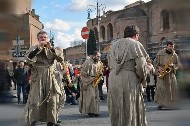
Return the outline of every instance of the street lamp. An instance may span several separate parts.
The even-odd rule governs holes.
[[[16,48],[15,48],[17,59],[17,64],[19,61],[18,57],[19,59],[20,50],[20,46],[19,42],[20,40],[20,36],[16,36]]]
[[[87,8],[88,15],[87,19],[92,19],[90,17],[90,13],[94,10],[92,9],[96,10],[97,26],[98,24],[97,28],[98,26],[97,31],[98,33],[97,40],[99,51],[100,53],[100,41],[99,40],[100,36],[99,32],[100,28],[99,24],[100,26],[100,21],[101,17],[100,14],[102,10],[103,14],[104,15],[105,15],[105,11],[106,7],[105,4],[100,4],[99,6],[98,0],[97,1],[97,2],[96,6],[92,5],[88,5],[88,10]]]
[[[50,42],[53,47],[54,45],[54,34],[51,30],[49,35],[50,37]]]

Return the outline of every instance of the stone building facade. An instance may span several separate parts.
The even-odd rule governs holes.
[[[117,11],[113,12],[114,11],[108,11],[105,16],[100,17],[99,24],[100,28],[99,33],[99,37],[100,37],[99,41],[107,41],[109,42],[114,39],[123,37],[125,28],[129,25],[137,25],[140,29],[140,41],[144,46],[150,55],[150,57],[154,58],[156,54],[160,49],[164,47],[167,39],[174,40],[176,44],[177,52],[188,51],[187,47],[184,47],[190,39],[189,24],[190,18],[188,17],[188,13],[190,9],[190,4],[187,2],[182,2],[179,0],[153,0],[146,3],[142,1],[138,1],[132,4],[127,6],[122,10]],[[94,30],[97,37],[98,31],[97,33],[98,26],[97,19],[88,20],[87,25],[89,28]]]
[[[0,11],[0,57],[0,61],[11,62],[15,64],[19,61],[24,60],[24,56],[26,52],[31,46],[36,44],[38,42],[37,39],[37,33],[43,28],[43,24],[39,21],[39,16],[35,14],[35,10],[33,8],[31,11],[31,0],[19,0],[15,1],[11,1],[2,3],[0,1],[0,6],[4,5],[7,8],[1,8]],[[19,46],[18,45],[19,53],[17,58],[16,50],[17,42],[16,37],[19,36],[19,38],[18,42]]]
[[[190,25],[190,18],[187,13],[190,12],[190,5],[188,1],[174,0],[153,0],[146,3],[142,1],[138,1],[132,4],[125,6],[124,9],[116,11],[107,11],[104,15],[99,18],[99,25],[97,18],[87,20],[87,27],[95,32],[96,37],[100,43],[100,48],[102,55],[105,55],[104,50],[112,41],[118,38],[122,38],[124,36],[124,32],[125,28],[129,25],[137,25],[140,29],[140,37],[139,41],[142,43],[152,59],[154,59],[157,53],[160,49],[164,48],[166,44],[166,40],[172,40],[175,42],[176,48],[177,53],[183,53],[185,52],[190,53],[190,29],[189,31]],[[99,33],[97,32],[99,28]],[[74,50],[76,48],[71,48]]]
[[[82,44],[77,46],[66,48],[68,49],[64,49],[63,53],[64,51],[65,60],[70,62],[71,64],[76,65],[80,65],[85,61],[86,57],[85,43]]]
[[[150,55],[153,59],[158,51],[166,46],[166,40],[173,40],[175,43],[176,52],[179,54],[185,53],[189,53],[190,51],[190,42],[189,44],[190,38],[190,32],[189,27],[190,29],[190,24],[188,23],[190,20],[188,14],[190,11],[190,4],[188,1],[172,0],[165,0],[167,1],[159,0],[154,0],[149,3],[149,9],[148,14],[150,15],[149,24],[149,40],[147,43],[148,48],[147,49]]]

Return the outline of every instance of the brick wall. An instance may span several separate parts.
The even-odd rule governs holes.
[[[27,50],[33,45],[37,43],[37,38],[36,36],[38,32],[42,29],[42,23],[35,19],[30,15],[26,14],[23,15],[11,15],[1,16],[0,19],[0,34],[6,34],[7,37],[5,39],[1,40],[0,41],[0,60],[14,60],[12,61],[18,60],[14,57],[12,57],[12,52],[14,51],[15,45],[13,45],[13,40],[16,40],[16,36],[20,36],[20,40],[24,40],[24,45],[20,45],[23,50]]]

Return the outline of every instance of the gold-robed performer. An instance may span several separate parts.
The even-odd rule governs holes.
[[[108,57],[108,62],[110,69],[109,79],[108,94],[108,107],[109,113],[111,120],[111,126],[147,126],[147,123],[145,115],[145,111],[144,100],[143,100],[141,88],[146,86],[147,85],[143,85],[146,79],[146,60],[148,57],[147,53],[144,48],[142,44],[138,41],[139,35],[139,28],[136,26],[127,26],[124,32],[124,38],[119,39],[112,43],[112,46],[109,52]]]
[[[99,95],[98,84],[100,79],[98,79],[102,76],[101,69],[103,68],[102,63],[98,60],[100,60],[100,53],[98,52],[94,52],[94,54],[87,58],[85,62],[82,64],[81,69],[81,79],[82,83],[80,89],[79,107],[79,112],[84,114],[88,114],[90,117],[95,116],[95,117],[99,116]]]
[[[61,102],[57,100],[57,96],[59,95],[61,96],[63,92],[62,91],[61,87],[59,86],[59,82],[56,77],[54,64],[54,60],[61,63],[62,66],[65,67],[64,62],[63,52],[53,48],[49,42],[48,41],[48,36],[46,32],[44,31],[40,31],[37,35],[38,40],[38,44],[30,48],[28,53],[27,53],[25,57],[27,63],[31,64],[31,77],[30,92],[28,98],[28,99],[25,110],[25,119],[27,123],[31,126],[35,126],[37,122],[47,122],[47,126],[54,126],[57,122],[58,106],[61,106]]]
[[[156,56],[155,63],[156,72],[158,76],[157,77],[156,91],[155,98],[155,102],[159,104],[158,109],[162,109],[163,107],[172,108],[176,108],[178,96],[178,92],[176,76],[176,70],[177,72],[179,62],[178,57],[174,50],[174,43],[168,39],[166,48],[159,51]]]
[[[57,117],[59,114],[59,113],[64,106],[65,100],[66,100],[64,87],[65,83],[63,82],[63,78],[69,79],[68,82],[71,83],[70,74],[68,72],[68,68],[66,67],[68,67],[65,63],[64,65],[59,62],[55,59],[54,61],[54,65],[55,73],[54,71],[55,77],[56,81],[57,79],[58,85],[56,85],[60,87],[60,93],[57,94],[57,102],[61,104],[58,104],[57,109]],[[60,47],[56,47],[55,49],[56,49],[62,52],[64,50]],[[61,123],[61,120],[58,118],[57,123]]]

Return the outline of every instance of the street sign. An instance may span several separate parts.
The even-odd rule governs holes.
[[[18,55],[21,50],[21,46],[18,44],[17,46],[16,44],[15,51],[17,53]]]
[[[26,53],[26,51],[20,51],[19,53],[15,52],[12,52],[12,56],[15,57],[24,57]]]
[[[89,31],[88,27],[83,27],[81,31],[81,35],[83,39],[88,39],[89,35]]]
[[[13,44],[13,46],[16,46],[17,44],[17,40],[12,40]],[[24,40],[19,40],[19,45],[24,45]]]

